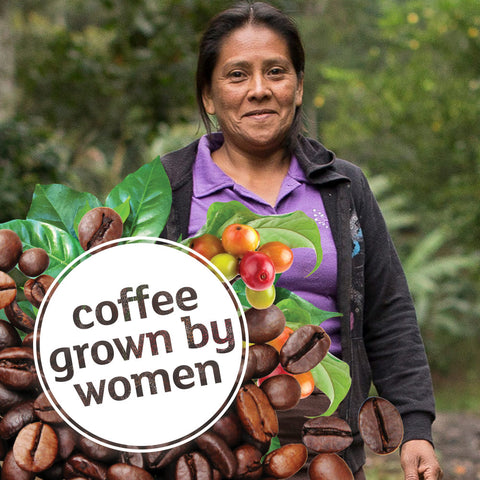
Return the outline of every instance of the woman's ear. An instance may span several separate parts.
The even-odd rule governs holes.
[[[206,112],[210,115],[214,115],[215,113],[215,109],[213,100],[211,96],[211,93],[210,88],[205,88],[203,93],[202,96],[202,101]]]
[[[303,91],[304,77],[302,72],[302,75],[298,78],[298,82],[295,97],[295,103],[296,107],[301,106],[303,99]]]

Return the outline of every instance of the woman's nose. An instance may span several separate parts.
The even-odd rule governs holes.
[[[261,74],[256,74],[251,77],[250,83],[249,98],[258,100],[267,97],[271,95],[271,91],[267,79]]]

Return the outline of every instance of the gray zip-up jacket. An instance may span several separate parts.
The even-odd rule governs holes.
[[[338,414],[349,422],[354,434],[354,443],[342,454],[354,473],[361,467],[365,460],[362,442],[358,432],[357,418],[359,408],[368,395],[372,379],[379,395],[391,401],[401,413],[405,430],[404,440],[421,439],[432,441],[431,427],[435,414],[431,377],[411,298],[400,262],[383,218],[365,177],[357,166],[335,157],[333,153],[314,140],[300,137],[295,154],[309,181],[317,186],[323,200],[335,242],[338,256],[337,309],[342,315],[342,359],[349,364],[352,378],[352,385],[348,395],[338,409]],[[162,160],[172,186],[173,200],[171,214],[162,236],[174,240],[186,238],[193,190],[192,166],[196,155],[198,140],[184,148],[165,156]],[[305,420],[303,416],[320,397],[312,396],[301,401],[298,408],[279,416],[281,428],[287,432],[280,436],[283,441],[301,441],[301,427]]]

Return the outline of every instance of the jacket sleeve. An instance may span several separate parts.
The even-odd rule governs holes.
[[[402,266],[378,205],[364,175],[360,173],[360,181],[352,187],[365,245],[364,296],[364,339],[372,373],[372,378],[379,395],[391,401],[399,410],[403,418],[405,434],[404,441],[415,439],[426,439],[433,443],[431,435],[431,425],[435,416],[434,398],[429,366],[419,328],[413,303]]]

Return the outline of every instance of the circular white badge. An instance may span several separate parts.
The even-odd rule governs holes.
[[[229,282],[219,280],[220,273],[212,265],[198,259],[191,250],[177,243],[156,239],[134,237],[120,240],[107,248],[97,249],[91,256],[89,251],[78,258],[60,274],[40,308],[35,333],[35,359],[42,386],[51,403],[65,421],[83,435],[98,443],[120,450],[149,451],[167,449],[191,440],[211,427],[233,401],[241,383],[245,368],[243,349],[248,343],[246,323],[242,308]]]

